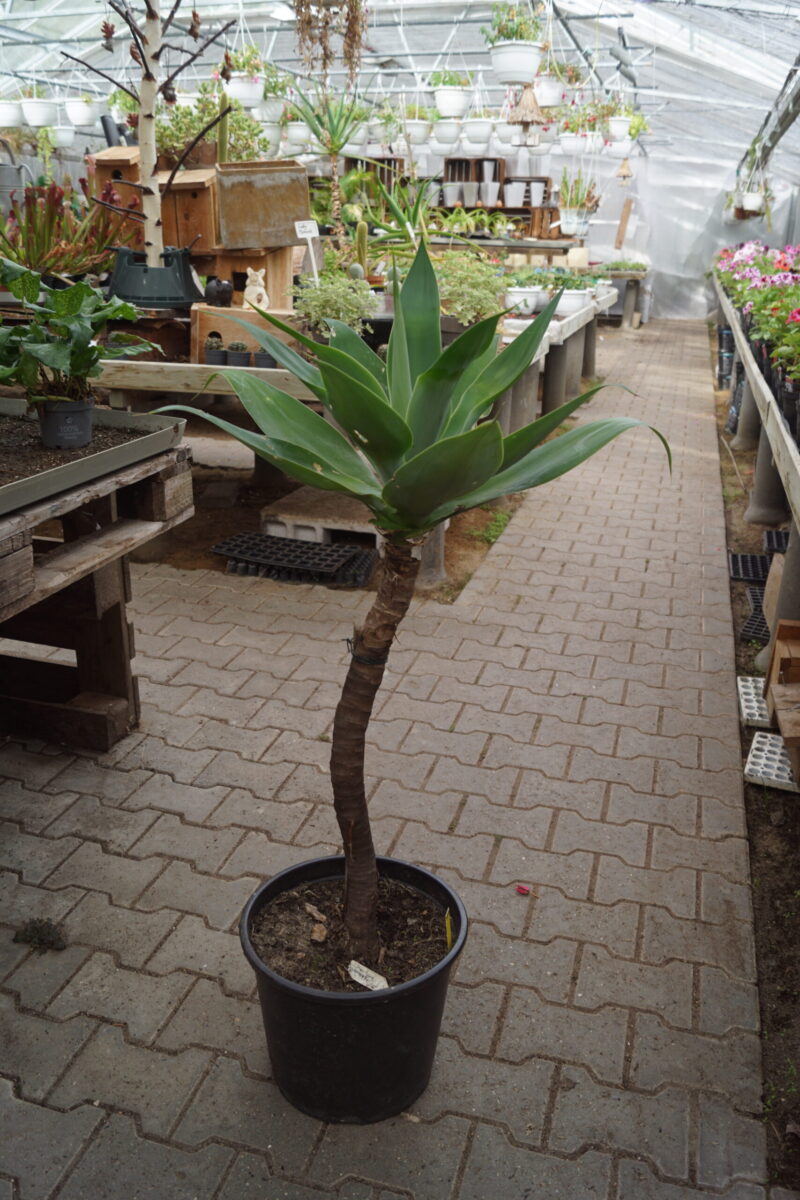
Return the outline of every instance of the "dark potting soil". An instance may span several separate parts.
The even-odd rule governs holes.
[[[96,427],[89,445],[76,449],[53,450],[42,447],[38,421],[33,421],[20,417],[0,415],[0,485],[12,483],[123,444],[142,436],[141,430],[104,427]]]
[[[326,880],[311,883],[283,893],[259,912],[252,925],[250,935],[255,952],[276,973],[298,984],[332,992],[363,992],[369,990],[349,978],[347,967],[353,956],[347,948],[342,921],[343,881]],[[378,925],[381,948],[376,959],[362,963],[386,978],[390,986],[410,981],[433,967],[447,954],[445,914],[440,905],[401,883],[382,879],[379,883]]]

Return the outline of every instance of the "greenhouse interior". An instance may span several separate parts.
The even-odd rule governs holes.
[[[241,0],[220,10],[202,0],[0,0],[0,1096],[0,1200],[800,1200],[800,126],[800,3],[762,0]]]

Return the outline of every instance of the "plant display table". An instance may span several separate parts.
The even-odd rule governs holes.
[[[0,732],[25,734],[105,752],[139,723],[138,685],[132,673],[133,638],[125,610],[131,591],[125,554],[193,515],[190,453],[187,447],[179,447],[0,516],[0,638],[74,650],[76,665],[19,656],[6,647],[0,655]]]
[[[613,281],[623,283],[622,295],[623,309],[621,327],[627,330],[638,328],[635,318],[636,314],[640,312],[641,286],[646,277],[646,272],[620,271],[609,271],[608,278]]]
[[[593,299],[589,299],[583,308],[565,318],[552,320],[548,332],[548,353],[545,365],[543,403],[543,412],[550,412],[578,393],[581,376],[592,377],[595,373],[595,350],[598,313],[608,310],[616,300],[616,291],[608,290]]]

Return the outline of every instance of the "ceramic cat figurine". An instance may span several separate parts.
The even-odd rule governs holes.
[[[247,267],[247,281],[243,296],[244,306],[248,305],[260,308],[269,308],[269,297],[266,290],[264,281],[265,267],[258,271]]]

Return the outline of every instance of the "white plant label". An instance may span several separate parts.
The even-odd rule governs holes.
[[[352,959],[348,966],[348,973],[353,980],[371,990],[379,990],[389,987],[388,982],[384,977]]]
[[[317,222],[312,220],[295,221],[295,231],[298,238],[308,239],[318,237],[319,233]]]

